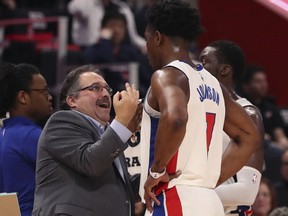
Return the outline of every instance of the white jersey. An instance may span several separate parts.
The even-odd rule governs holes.
[[[186,185],[197,186],[211,189],[215,187],[220,175],[221,160],[222,156],[223,128],[225,113],[224,99],[220,85],[216,78],[212,76],[209,72],[202,68],[198,72],[189,65],[183,62],[176,60],[164,67],[174,67],[182,71],[187,77],[189,82],[190,96],[187,107],[189,116],[186,128],[186,132],[183,140],[178,150],[167,165],[166,169],[168,173],[174,173],[178,170],[181,170],[182,174],[159,189],[160,190],[171,188],[176,185]],[[141,177],[140,190],[142,189],[148,174],[148,170],[151,166],[154,158],[154,144],[158,123],[161,113],[151,108],[145,98],[141,127]],[[148,95],[150,90],[148,90]]]
[[[140,158],[140,148],[141,144],[140,139],[141,141],[140,134],[140,133],[136,132],[138,133],[134,133],[130,139],[127,142],[129,145],[127,149],[124,152],[127,165],[129,174],[132,175],[141,173],[140,165],[141,167]]]

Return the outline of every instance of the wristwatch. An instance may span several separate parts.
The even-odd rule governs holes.
[[[163,172],[160,173],[156,172],[152,172],[150,167],[149,169],[149,174],[152,178],[157,179],[163,176],[164,174],[165,176],[166,171],[166,167],[165,167]]]

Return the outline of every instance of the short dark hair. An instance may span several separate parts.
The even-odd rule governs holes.
[[[124,24],[127,25],[127,21],[125,15],[119,12],[113,11],[114,12],[109,12],[105,13],[105,14],[101,22],[101,26],[102,28],[105,27],[110,20],[119,20],[123,21]]]
[[[0,118],[4,118],[6,117],[6,113],[15,105],[16,98],[19,91],[29,91],[31,85],[33,81],[33,75],[36,74],[40,74],[40,72],[38,68],[33,65],[23,63],[17,65],[9,63],[1,63],[0,66]]]
[[[196,9],[192,8],[190,4],[179,0],[161,0],[155,2],[150,9],[146,12],[147,25],[164,34],[168,36],[175,37],[180,37],[188,41],[193,41],[204,31],[200,23],[200,17],[198,12]]]
[[[77,94],[77,90],[81,88],[79,81],[79,76],[80,78],[81,74],[88,72],[95,72],[95,73],[100,75],[103,76],[103,74],[96,66],[89,64],[87,65],[81,66],[74,69],[70,72],[69,72],[64,81],[60,92],[59,99],[59,108],[63,110],[69,110],[70,108],[66,102],[66,97],[72,94]]]
[[[246,62],[244,54],[241,48],[235,43],[231,41],[225,40],[219,40],[211,43],[207,46],[214,47],[216,50],[216,56],[219,62],[221,63],[228,64],[232,67],[233,71],[233,73],[232,78],[234,83],[236,83],[240,81],[244,74],[244,71]]]
[[[248,84],[251,82],[254,77],[255,74],[260,73],[264,73],[265,75],[265,71],[264,68],[261,67],[256,65],[247,65],[245,69],[245,72],[243,77],[242,78],[241,83]]]

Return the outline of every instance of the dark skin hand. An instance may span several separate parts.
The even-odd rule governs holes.
[[[142,117],[143,105],[143,104],[139,102],[138,106],[135,113],[133,117],[129,123],[127,127],[130,131],[134,133],[135,132],[138,130],[140,130],[140,125]]]
[[[178,171],[174,174],[170,175],[166,172],[163,176],[157,179],[156,179],[153,178],[149,175],[146,181],[144,186],[145,190],[144,198],[146,203],[146,207],[149,212],[152,212],[153,208],[152,205],[152,201],[154,201],[159,207],[160,203],[160,202],[156,197],[154,193],[154,188],[161,182],[168,182],[175,178],[176,178],[181,175],[181,171]]]

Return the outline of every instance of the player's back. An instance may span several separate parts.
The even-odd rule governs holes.
[[[186,133],[184,138],[178,151],[169,163],[167,167],[168,172],[172,173],[178,170],[182,171],[181,177],[170,183],[172,184],[178,184],[192,185],[210,188],[214,188],[219,178],[220,172],[222,153],[222,136],[225,113],[225,109],[224,100],[219,82],[208,72],[202,68],[198,71],[194,69],[189,65],[183,62],[175,61],[167,65],[177,68],[186,74],[189,82],[190,96],[188,104],[188,121],[186,127]]]
[[[225,112],[224,100],[219,82],[208,72],[203,68],[198,71],[194,69],[189,65],[183,62],[178,61],[174,61],[164,67],[172,67],[177,68],[187,76],[189,82],[190,96],[187,107],[188,111],[188,119],[185,136],[181,144],[179,149],[170,161],[166,167],[168,173],[175,173],[178,169],[183,173],[177,178],[172,180],[165,187],[171,188],[175,185],[191,185],[209,188],[214,188],[218,180],[220,174],[220,170],[222,153],[222,137]],[[149,105],[145,99],[141,127],[141,135],[142,143],[150,143],[150,145],[141,145],[141,177],[147,176],[146,174],[154,158],[154,144],[159,120],[161,113],[153,109]],[[145,129],[150,127],[150,130]]]

